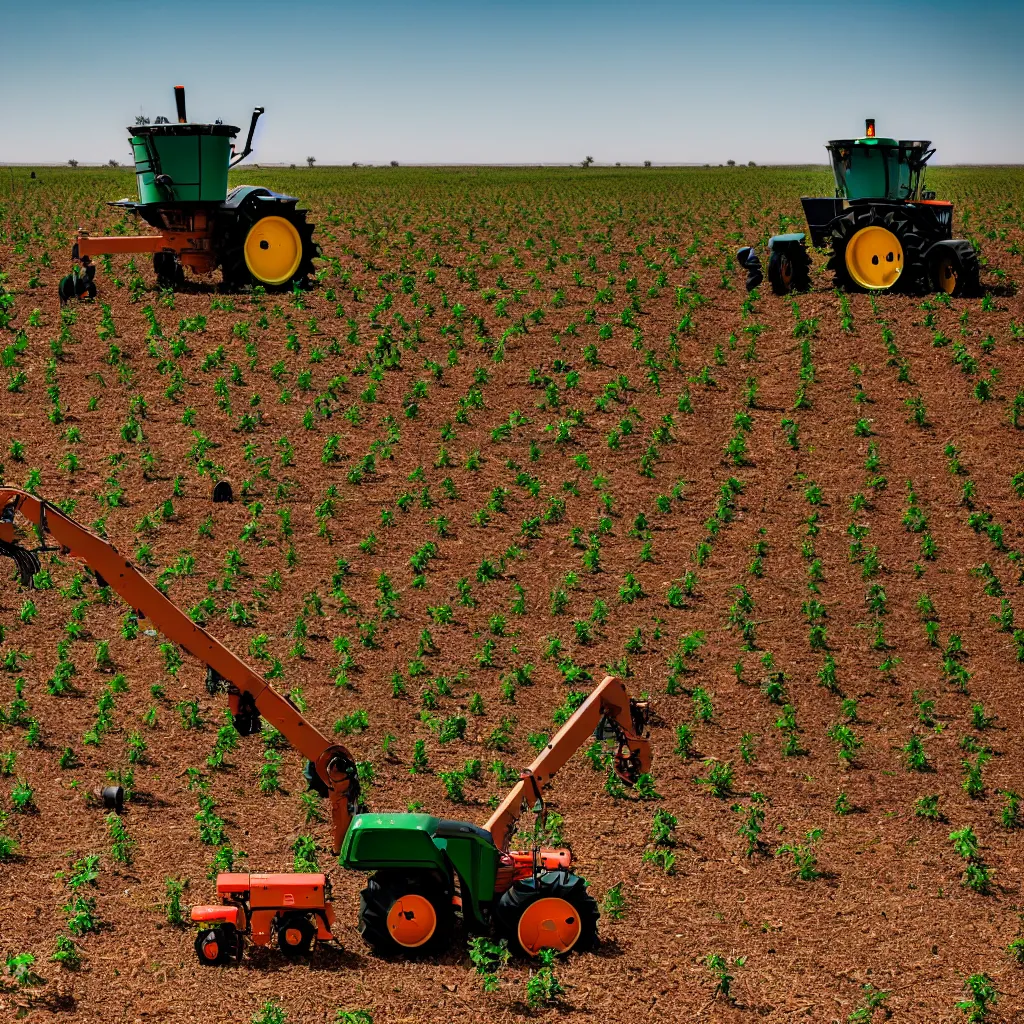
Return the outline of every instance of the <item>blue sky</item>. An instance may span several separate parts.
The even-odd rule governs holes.
[[[253,105],[266,106],[253,160],[300,163],[310,154],[323,163],[575,162],[590,154],[599,162],[825,162],[824,141],[861,134],[864,117],[875,116],[880,134],[931,139],[939,146],[937,162],[1024,162],[1024,3],[1005,0],[869,0],[865,3],[724,0],[706,4],[660,0],[491,0],[386,0],[372,5],[323,0],[143,3],[132,0],[37,0],[33,3],[0,0],[5,52],[0,63],[0,162],[128,161],[126,127],[137,113],[173,115],[172,85],[185,84],[191,120],[222,119],[245,129]]]

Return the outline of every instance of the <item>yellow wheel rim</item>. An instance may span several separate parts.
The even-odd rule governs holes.
[[[878,225],[871,225],[858,230],[849,240],[845,253],[845,262],[848,273],[855,283],[864,289],[873,290],[887,289],[893,286],[899,278],[903,268],[904,254],[899,240],[894,233]]]
[[[296,227],[286,218],[278,216],[267,216],[257,221],[248,232],[244,245],[244,255],[246,264],[253,277],[265,284],[274,285],[284,284],[295,276],[302,258],[302,240]]]
[[[938,265],[938,273],[937,273],[939,288],[948,294],[953,294],[957,286],[957,275],[955,267],[951,259],[943,259]]]

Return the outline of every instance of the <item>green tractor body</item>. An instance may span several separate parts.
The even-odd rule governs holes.
[[[494,899],[496,878],[501,856],[488,831],[470,823],[437,818],[427,814],[398,813],[392,814],[362,813],[353,818],[340,853],[340,863],[347,869],[367,872],[384,871],[432,872],[449,885],[458,880],[464,915],[481,927],[487,918],[484,910]]]
[[[868,119],[864,137],[831,141],[826,145],[836,186],[834,197],[802,197],[801,201],[813,246],[833,250],[828,268],[833,271],[836,285],[847,290],[894,291],[915,295],[940,290],[952,295],[974,295],[979,289],[980,266],[972,243],[952,237],[953,205],[924,190],[925,167],[934,152],[929,141],[876,137],[874,119]],[[808,289],[810,281],[810,262],[804,234],[777,235],[769,240],[768,279],[776,295]],[[758,256],[749,247],[739,250],[738,259],[748,272],[747,290],[757,286],[763,277]]]

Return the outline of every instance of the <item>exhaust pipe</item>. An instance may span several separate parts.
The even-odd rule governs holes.
[[[185,100],[185,91],[183,86],[177,84],[174,88],[175,99],[178,119],[178,123],[183,124],[187,123]]]

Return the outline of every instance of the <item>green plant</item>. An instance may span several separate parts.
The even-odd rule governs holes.
[[[13,979],[15,985],[19,988],[37,987],[43,983],[42,978],[32,969],[35,962],[35,955],[26,952],[9,956],[6,962],[6,974]]]
[[[58,935],[55,942],[55,948],[51,960],[70,970],[76,970],[81,965],[81,956],[75,943],[68,935]]]
[[[813,829],[806,833],[806,841],[802,843],[792,842],[783,845],[778,848],[778,853],[787,853],[792,856],[797,876],[802,880],[812,880],[819,877],[820,873],[817,869],[817,859],[814,849],[824,833],[819,829]]]
[[[698,784],[707,786],[712,795],[721,798],[728,796],[732,789],[734,775],[731,761],[722,762],[711,758],[704,760],[704,767],[706,771],[706,776],[696,778]]]
[[[471,939],[468,944],[470,958],[476,973],[481,975],[483,990],[488,993],[496,991],[500,984],[499,972],[507,965],[511,957],[506,940],[502,938],[497,944],[484,937],[479,936]]]
[[[165,906],[166,919],[169,924],[176,926],[184,925],[186,921],[184,909],[181,902],[185,887],[188,883],[187,879],[179,880],[167,877],[165,881]]]
[[[542,966],[536,971],[531,971],[526,988],[528,1005],[532,1008],[537,1008],[543,1005],[552,1005],[557,1002],[558,997],[566,991],[554,973],[555,951],[551,949],[543,949],[539,952],[538,960]]]
[[[621,920],[625,917],[628,906],[627,902],[622,893],[622,881],[609,888],[601,905],[601,911],[606,917],[616,921]],[[1022,949],[1022,958],[1024,958],[1024,949]],[[1020,940],[1023,948],[1024,940]]]
[[[708,953],[705,958],[705,965],[716,984],[713,992],[712,999],[716,999],[720,994],[730,1003],[734,1001],[731,991],[732,984],[735,979],[731,971],[744,966],[746,962],[746,957],[738,957],[733,959],[731,965],[725,956],[717,953]]]
[[[971,1024],[988,1020],[990,1010],[994,1007],[999,998],[999,994],[995,987],[993,979],[988,974],[980,973],[969,976],[964,983],[964,987],[967,998],[956,1002],[956,1008],[962,1012]]]
[[[847,1018],[848,1024],[871,1024],[877,1009],[884,1008],[884,1004],[891,996],[890,992],[877,989],[872,984],[868,983],[863,985],[863,993],[861,1003]],[[887,1017],[889,1011],[884,1011]]]
[[[251,1024],[286,1024],[287,1020],[287,1015],[284,1009],[277,1003],[271,999],[263,1004],[260,1008],[251,1018]]]
[[[111,855],[115,861],[125,865],[131,865],[133,859],[136,842],[129,836],[120,817],[115,813],[111,813],[106,818],[108,834],[111,840]]]

